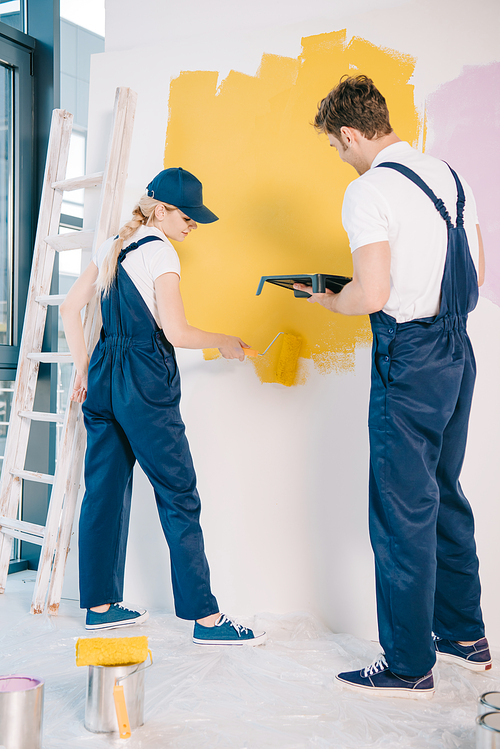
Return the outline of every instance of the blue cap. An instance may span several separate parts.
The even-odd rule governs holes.
[[[191,173],[181,168],[169,168],[159,173],[148,185],[146,189],[148,196],[167,204],[173,205],[196,222],[203,223],[210,223],[218,220],[218,217],[203,205],[202,190],[202,183]]]

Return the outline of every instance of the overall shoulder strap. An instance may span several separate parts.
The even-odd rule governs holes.
[[[465,197],[465,193],[462,185],[457,173],[453,170],[449,164],[447,164],[454,178],[456,184],[457,190],[457,203],[456,207],[457,215],[457,226],[464,226],[464,215]]]
[[[442,200],[438,198],[428,185],[423,181],[419,175],[409,168],[404,165],[394,162],[384,162],[375,166],[375,168],[382,167],[390,168],[400,173],[406,177],[419,187],[433,202],[437,210],[450,228],[453,226],[450,216]]]
[[[118,257],[118,262],[121,263],[128,253],[136,249],[140,246],[149,242],[157,240],[162,241],[159,237],[153,235],[149,235],[137,241],[138,242],[133,242],[125,248],[122,249]]]

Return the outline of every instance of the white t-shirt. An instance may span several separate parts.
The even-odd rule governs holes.
[[[180,276],[180,262],[176,251],[166,236],[156,227],[141,226],[124,244],[124,248],[132,243],[147,236],[157,236],[159,240],[146,243],[127,254],[122,263],[123,267],[137,288],[154,317],[157,323],[161,327],[156,300],[155,287],[155,280],[164,273],[173,272]],[[92,259],[95,264],[99,269],[106,254],[110,249],[115,237],[111,237],[102,244]]]
[[[415,150],[407,142],[398,142],[387,147],[377,154],[370,169],[350,184],[345,193],[342,212],[343,225],[348,235],[352,252],[365,245],[388,240],[391,251],[391,288],[389,300],[382,310],[400,322],[436,315],[439,310],[441,285],[447,249],[447,229],[446,224],[427,195],[405,176],[389,168],[374,168],[385,161],[400,163],[415,171],[444,203],[454,224],[456,220],[457,188],[452,174],[446,163]],[[478,239],[476,225],[478,221],[475,201],[471,189],[459,174],[466,197],[464,223],[472,258],[477,270],[479,254]]]

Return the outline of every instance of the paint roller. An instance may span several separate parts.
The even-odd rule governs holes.
[[[148,648],[148,639],[145,635],[138,637],[108,638],[79,638],[76,643],[76,666],[104,666],[111,667],[140,664],[145,662],[149,654],[151,661],[151,666],[153,661],[151,652]],[[123,686],[120,682],[128,676],[116,678],[113,690],[113,696],[118,724],[120,738],[125,739],[131,737],[131,731]]]
[[[276,382],[289,387],[294,384],[299,355],[302,343],[302,339],[298,336],[282,332],[280,332],[274,338],[264,352],[260,353],[255,349],[248,347],[243,348],[245,355],[250,358],[255,358],[260,356],[264,356],[279,336],[283,336],[283,342],[277,365],[276,374]],[[220,358],[220,353],[218,349],[204,349],[203,352],[204,359],[208,361]]]
[[[286,333],[282,331],[278,333],[265,350],[261,354],[254,349],[248,348],[244,348],[245,355],[251,357],[264,356],[278,338],[283,335],[283,342],[276,369],[276,381],[288,387],[294,384],[299,355],[302,343],[302,339],[298,336]]]
[[[76,666],[116,666],[127,665],[144,662],[148,655],[148,638],[144,636],[133,637],[79,638],[76,643]]]
[[[328,288],[336,294],[342,289],[344,285],[350,282],[352,278],[343,276],[323,274],[293,274],[295,275],[262,276],[256,294],[260,295],[266,282],[286,288],[293,291],[296,298],[306,298],[311,297],[309,293],[294,288],[295,282],[311,286],[313,293],[324,293]],[[272,345],[280,335],[284,336],[283,343],[276,369],[276,381],[286,386],[290,386],[294,384],[297,365],[302,342],[301,337],[280,332],[273,340],[262,354],[253,349],[245,348],[245,355],[251,357],[264,356]]]
[[[296,298],[308,298],[311,294],[294,288],[294,284],[299,283],[311,286],[313,293],[323,293],[328,289],[337,294],[348,283],[352,281],[352,277],[326,274],[292,274],[294,275],[262,276],[256,294],[260,295],[266,282],[275,285],[280,286],[293,291]],[[302,342],[301,337],[283,332],[278,333],[265,350],[261,353],[254,349],[247,347],[243,349],[247,357],[253,358],[264,356],[280,335],[284,336],[282,347],[277,363],[276,376],[276,381],[288,387],[294,384],[296,371]],[[218,349],[203,349],[204,360],[217,359],[220,355]]]

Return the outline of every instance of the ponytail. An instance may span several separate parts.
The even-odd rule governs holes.
[[[149,197],[145,194],[134,208],[132,214],[132,219],[123,226],[119,231],[118,236],[113,242],[102,262],[96,282],[96,288],[97,292],[107,295],[114,280],[116,273],[119,254],[127,241],[142,225],[154,225],[155,209],[157,205],[163,205],[169,211],[176,210],[175,206],[167,204]]]

